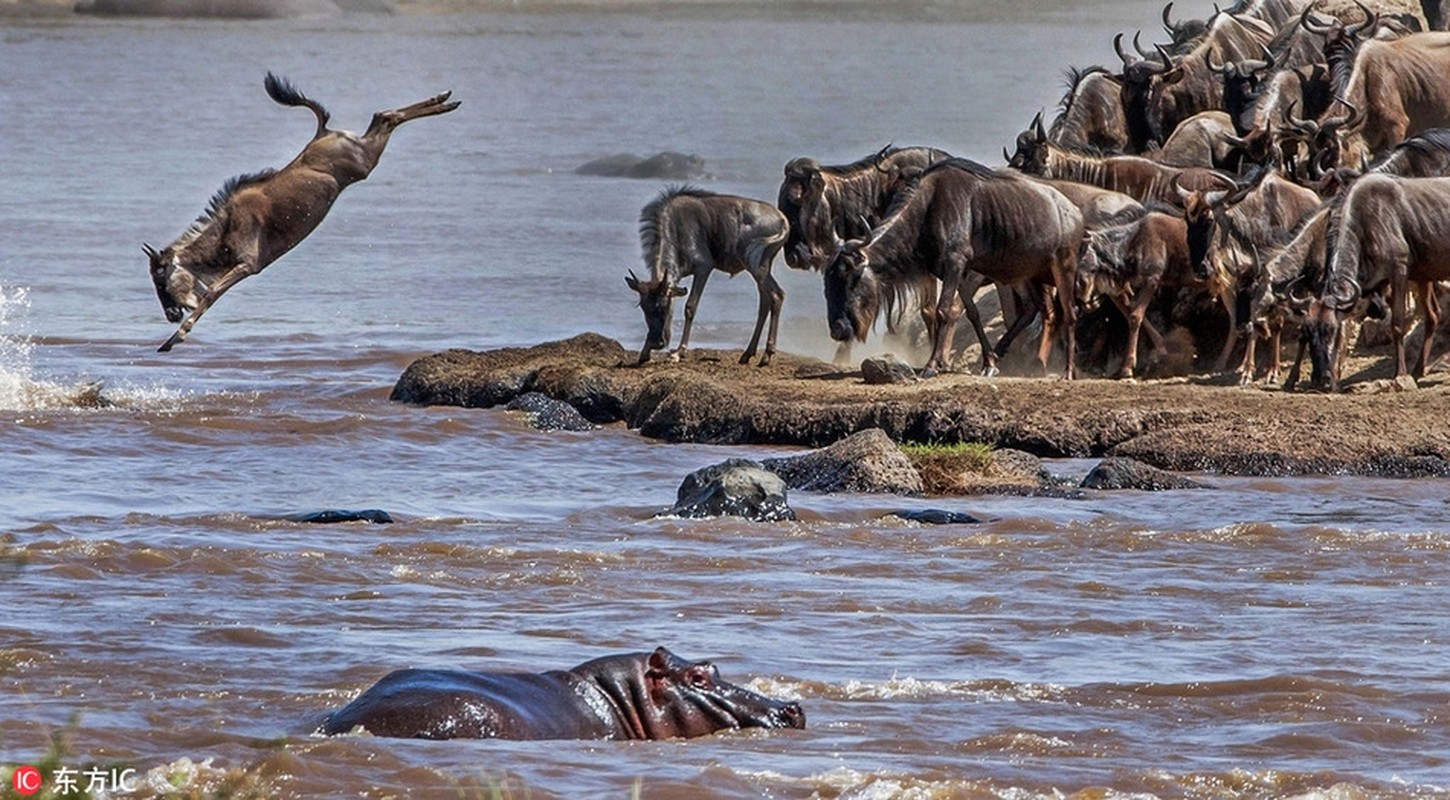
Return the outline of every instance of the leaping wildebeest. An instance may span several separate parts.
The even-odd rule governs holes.
[[[759,366],[767,366],[776,350],[777,329],[785,292],[771,275],[772,260],[785,244],[790,226],[785,216],[770,203],[688,187],[669,187],[640,211],[640,236],[644,261],[651,271],[643,280],[630,272],[625,283],[639,295],[648,333],[638,363],[648,362],[651,351],[668,347],[674,299],[687,293],[679,281],[692,277],[679,346],[673,357],[687,349],[696,309],[710,273],[718,269],[732,276],[746,270],[756,281],[759,297],[759,308],[752,338],[739,360],[744,365],[755,356],[766,318],[770,317],[770,328]]]
[[[1031,284],[1037,291],[1044,322],[1039,360],[1046,367],[1058,323],[1067,331],[1067,379],[1075,377],[1075,267],[1084,225],[1080,210],[1054,189],[1007,172],[996,172],[966,159],[954,159],[931,166],[899,194],[889,215],[863,239],[844,242],[823,275],[830,333],[838,341],[864,338],[885,297],[926,273],[942,281],[931,355],[922,373],[929,376],[949,365],[948,352],[961,311],[955,304],[957,294],[983,348],[983,374],[994,374],[996,361],[1035,314],[1021,313],[994,349],[987,340],[973,297],[983,278],[1005,285]]]
[[[460,103],[448,101],[449,91],[405,107],[375,113],[367,131],[361,135],[327,128],[330,115],[321,104],[305,96],[286,80],[269,72],[264,81],[266,93],[279,104],[309,108],[317,118],[316,133],[300,154],[280,170],[270,169],[233,178],[212,198],[205,212],[176,240],[159,252],[148,245],[142,245],[150,260],[150,273],[167,319],[182,325],[159,349],[163,353],[185,339],[201,316],[229,289],[246,277],[257,274],[305,239],[317,227],[345,187],[367,178],[378,162],[395,128],[410,120],[452,112]]]

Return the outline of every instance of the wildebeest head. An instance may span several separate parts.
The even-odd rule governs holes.
[[[1158,56],[1150,57],[1143,49],[1140,42],[1141,32],[1137,32],[1133,38],[1134,47],[1139,53],[1138,57],[1131,56],[1122,48],[1123,33],[1116,34],[1113,45],[1123,64],[1123,71],[1121,77],[1121,98],[1128,129],[1130,149],[1134,152],[1141,152],[1152,148],[1163,140],[1153,134],[1149,119],[1150,92],[1156,83],[1155,78],[1166,72],[1171,66],[1171,59],[1160,48]]]
[[[647,328],[647,335],[640,359],[641,363],[646,362],[650,351],[663,349],[668,346],[671,336],[671,324],[674,298],[687,294],[687,289],[671,283],[668,279],[650,280],[639,280],[631,270],[625,279],[627,285],[639,294],[640,299],[639,304],[643,312]]]
[[[831,218],[832,212],[825,196],[825,181],[820,163],[814,159],[803,157],[788,162],[784,168],[784,179],[779,190],[777,206],[787,218],[790,227],[784,252],[788,266],[798,269],[821,269],[830,257],[830,249],[836,242]]]
[[[835,341],[846,342],[853,338],[864,342],[872,323],[877,317],[882,301],[882,290],[879,280],[870,268],[868,255],[863,250],[867,243],[863,240],[851,240],[843,244],[824,272],[823,280],[830,334]]]
[[[779,701],[733,684],[721,678],[717,668],[709,661],[689,662],[660,646],[649,655],[644,680],[649,708],[641,710],[662,718],[664,728],[673,737],[690,737],[704,735],[720,730],[748,728],[805,728],[805,714],[798,703]]]
[[[1214,246],[1221,243],[1222,237],[1226,235],[1219,219],[1222,208],[1229,203],[1228,190],[1184,192],[1180,187],[1180,195],[1183,200],[1187,242],[1193,274],[1198,280],[1207,280],[1213,272]]]
[[[1310,304],[1304,330],[1308,341],[1311,364],[1311,385],[1316,388],[1338,391],[1338,375],[1335,367],[1341,342],[1341,323],[1359,300],[1361,292],[1359,284],[1351,277],[1331,277],[1322,295]]]
[[[150,246],[143,244],[143,249],[148,257],[150,274],[167,320],[173,323],[181,322],[186,313],[197,307],[199,300],[196,294],[197,282],[192,272],[179,264],[172,249],[168,248],[159,252]]]
[[[1041,175],[1046,171],[1048,156],[1048,136],[1042,124],[1042,112],[1038,111],[1028,128],[1017,135],[1015,153],[1009,155],[1004,151],[1009,166],[1022,172],[1035,175]]]

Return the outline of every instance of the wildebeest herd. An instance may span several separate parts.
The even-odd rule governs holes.
[[[672,219],[678,264],[661,255],[659,209],[700,197],[698,190],[668,190],[646,208],[642,221],[649,278],[628,280],[640,294],[650,329],[641,361],[669,342],[659,323],[681,276],[697,275],[686,311],[684,348],[703,279],[712,265],[734,273],[748,267],[762,287],[760,315],[743,363],[752,356],[767,312],[779,313],[780,289],[768,274],[779,226],[788,226],[784,253],[789,266],[822,272],[830,335],[841,343],[863,339],[882,313],[890,324],[911,299],[920,302],[932,345],[923,375],[947,368],[957,320],[965,313],[982,347],[982,371],[990,375],[1016,336],[1039,318],[1043,331],[1038,357],[1045,367],[1056,338],[1064,340],[1067,378],[1077,374],[1077,339],[1110,329],[1078,320],[1098,306],[1117,309],[1127,321],[1119,377],[1135,374],[1140,332],[1146,330],[1155,356],[1169,346],[1149,312],[1158,307],[1158,323],[1224,331],[1213,368],[1223,372],[1243,344],[1237,370],[1244,384],[1258,376],[1258,337],[1272,341],[1265,379],[1278,382],[1281,333],[1300,328],[1300,360],[1308,347],[1315,387],[1338,386],[1345,322],[1359,315],[1386,316],[1396,351],[1396,376],[1425,374],[1438,318],[1437,284],[1450,276],[1450,176],[1450,120],[1450,34],[1436,30],[1445,24],[1438,0],[1424,0],[1418,14],[1366,1],[1328,11],[1312,0],[1242,0],[1204,20],[1173,20],[1170,2],[1161,15],[1171,42],[1145,48],[1136,33],[1130,54],[1120,33],[1113,43],[1123,66],[1074,70],[1059,113],[1049,125],[1039,112],[996,170],[934,148],[888,148],[852,164],[828,166],[800,157],[786,164],[776,207],[785,215],[768,226],[732,227],[717,204],[735,204],[742,219],[759,220],[759,201],[714,195],[715,210],[688,229]],[[998,343],[990,343],[973,298],[985,282],[997,284],[1008,325]],[[1411,292],[1422,319],[1423,344],[1412,365],[1404,356]],[[1215,299],[1214,320],[1183,297],[1196,294]],[[763,364],[774,350],[773,324]],[[764,264],[741,253],[766,255]]]
[[[851,164],[827,165],[808,157],[788,161],[776,204],[683,186],[666,190],[644,208],[639,223],[646,273],[625,278],[639,297],[648,329],[639,362],[669,345],[673,300],[688,293],[679,348],[687,347],[701,293],[712,270],[750,273],[758,285],[760,310],[742,364],[753,359],[768,320],[762,366],[774,355],[784,293],[770,269],[781,250],[788,266],[822,273],[830,335],[846,350],[884,316],[890,329],[915,302],[932,343],[923,375],[949,368],[956,323],[965,313],[982,348],[982,372],[991,374],[1016,337],[1040,322],[1039,360],[1045,369],[1058,338],[1063,342],[1068,379],[1077,375],[1079,339],[1097,353],[1122,351],[1116,375],[1130,378],[1137,370],[1140,333],[1147,332],[1151,360],[1173,346],[1163,325],[1220,335],[1214,369],[1226,371],[1235,352],[1241,382],[1258,377],[1258,338],[1271,342],[1264,379],[1278,382],[1282,333],[1297,330],[1300,345],[1290,384],[1307,349],[1314,387],[1337,388],[1349,319],[1387,316],[1399,377],[1427,371],[1439,315],[1437,292],[1450,277],[1450,44],[1440,0],[1422,0],[1416,14],[1389,0],[1355,0],[1351,7],[1333,0],[1242,0],[1204,20],[1173,20],[1171,1],[1161,15],[1170,42],[1144,47],[1141,32],[1113,39],[1122,68],[1075,69],[1055,120],[1037,113],[998,169],[925,147],[883,149]],[[168,319],[182,324],[161,350],[177,344],[223,292],[284,254],[314,229],[344,187],[368,175],[398,124],[455,109],[446,94],[377,115],[363,136],[328,130],[325,109],[270,73],[266,90],[276,102],[310,108],[319,118],[314,140],[286,168],[233,179],[187,232],[161,252],[148,247],[152,277]],[[1006,329],[993,345],[975,303],[979,287],[997,285]],[[1411,365],[1405,351],[1412,307],[1420,313],[1423,342]]]

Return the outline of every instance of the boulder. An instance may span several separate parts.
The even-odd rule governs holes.
[[[763,466],[781,477],[790,488],[809,491],[833,492],[888,493],[917,495],[923,492],[922,478],[910,460],[881,428],[870,428],[851,435],[823,449],[797,456],[767,459],[762,462]]]
[[[668,180],[686,180],[696,178],[708,177],[704,170],[704,160],[698,156],[669,151],[665,151],[648,157],[642,158],[627,154],[620,154],[590,161],[576,168],[576,174],[643,179]]]
[[[586,431],[595,429],[597,426],[585,419],[575,407],[563,401],[557,400],[539,392],[528,392],[516,397],[505,406],[506,410],[523,412],[530,425],[537,430],[546,431]]]
[[[963,512],[958,512],[941,509],[914,509],[893,511],[885,516],[928,525],[975,524],[987,521]]]
[[[762,467],[760,463],[746,459],[736,458],[695,471],[684,478],[678,490],[676,505],[656,516],[674,516],[694,518],[725,516],[737,516],[756,521],[795,520],[795,514],[787,502],[787,486],[780,477]]]
[[[1080,483],[1081,488],[1110,490],[1123,489],[1134,489],[1152,491],[1205,488],[1203,484],[1129,458],[1103,458]]]
[[[367,522],[377,524],[389,524],[395,521],[386,511],[375,509],[352,510],[332,509],[325,509],[317,511],[294,514],[285,517],[286,521],[315,524],[330,524],[348,522]]]
[[[861,370],[864,382],[871,385],[916,383],[919,379],[915,369],[894,354],[888,353],[881,356],[869,358],[862,361]]]

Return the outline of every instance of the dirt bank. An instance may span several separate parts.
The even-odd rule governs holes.
[[[398,402],[483,407],[501,405],[525,391],[537,391],[570,403],[595,423],[623,422],[646,436],[678,442],[823,446],[864,428],[880,427],[900,442],[983,442],[1049,457],[1128,456],[1164,469],[1264,475],[1343,473],[1413,477],[1450,474],[1450,384],[1441,373],[1406,391],[1374,376],[1389,373],[1384,363],[1356,364],[1359,392],[1335,395],[1305,394],[1225,385],[1227,376],[1136,382],[1042,378],[991,378],[952,373],[909,385],[867,386],[857,372],[841,372],[820,361],[781,354],[769,368],[737,365],[738,351],[697,350],[676,363],[665,361],[634,367],[634,353],[598,334],[583,334],[564,341],[483,352],[453,350],[418,359],[401,376],[391,395]]]

